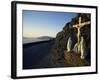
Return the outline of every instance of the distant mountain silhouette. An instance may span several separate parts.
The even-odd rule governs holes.
[[[55,37],[45,36],[40,36],[42,37],[38,37],[38,39],[53,39]]]
[[[23,43],[28,43],[41,41],[45,41],[50,40],[55,38],[47,36],[46,36],[43,36],[39,37],[23,37]]]
[[[55,37],[47,36],[41,36],[39,37],[23,37],[23,39],[30,39],[28,38],[35,39],[33,38],[38,39],[51,39]]]
[[[23,37],[23,39],[28,39],[28,37]]]

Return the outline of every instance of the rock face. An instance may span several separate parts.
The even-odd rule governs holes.
[[[67,41],[68,43],[68,38],[71,37],[71,39],[73,43],[72,42],[72,47],[74,47],[74,46],[77,42],[77,29],[72,27],[74,26],[73,25],[80,23],[78,21],[80,16],[82,20],[81,22],[91,21],[90,20],[91,15],[89,14],[84,14],[86,13],[82,14],[80,13],[78,14],[77,15],[77,16],[71,20],[72,21],[68,23],[64,26],[62,31],[58,32],[58,34],[56,36],[55,43],[52,49],[52,61],[54,65],[55,63],[55,65],[59,63],[61,64],[65,61],[64,56],[65,58],[64,53],[65,49],[66,51]],[[89,25],[84,25],[86,26],[82,27],[80,31],[81,31],[81,37],[82,35],[86,43],[87,49],[87,54],[88,52],[86,59],[90,64],[90,52],[91,54],[90,49],[91,43],[90,45],[91,40],[90,42],[91,36],[90,32],[91,28],[90,24],[87,24]]]
[[[70,52],[64,51],[64,60],[65,58],[67,65],[68,63],[70,67],[75,66],[88,66],[89,65],[88,61],[85,60],[80,58],[81,57],[72,51]],[[67,54],[67,55],[66,56],[66,54]]]

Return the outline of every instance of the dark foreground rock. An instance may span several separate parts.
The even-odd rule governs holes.
[[[49,41],[43,42],[39,43],[41,42],[37,43],[33,44],[33,43],[28,45],[24,47],[23,48],[23,69],[29,69],[44,68],[48,68],[53,67],[52,63],[51,62],[51,50],[54,43],[54,40]]]

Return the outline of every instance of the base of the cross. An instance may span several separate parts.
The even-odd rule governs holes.
[[[88,61],[84,60],[80,58],[80,55],[79,55],[73,51],[67,52],[65,49],[64,54],[64,58],[66,62],[67,63],[73,66],[88,66],[89,65]]]

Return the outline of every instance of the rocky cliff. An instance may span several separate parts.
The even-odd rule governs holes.
[[[89,14],[81,13],[83,14],[79,13],[78,12],[77,16],[72,19],[71,22],[65,24],[65,25],[62,30],[63,31],[58,32],[58,34],[56,36],[55,43],[52,49],[52,60],[53,64],[57,65],[56,66],[60,65],[61,66],[70,66],[67,64],[65,64],[66,60],[64,59],[65,55],[64,57],[64,52],[66,49],[67,44],[69,36],[70,37],[72,37],[72,43],[73,41],[72,47],[72,49],[77,42],[77,29],[72,26],[79,23],[79,18],[80,16],[82,20],[80,21],[83,22],[90,21],[91,15]],[[80,33],[81,31],[81,36],[83,36],[86,42],[87,50],[88,54],[86,58],[86,59],[90,64],[90,49],[91,43],[90,45],[91,40],[90,42],[91,35],[90,32],[91,28],[89,23],[88,25],[85,25],[85,26],[81,28]]]

